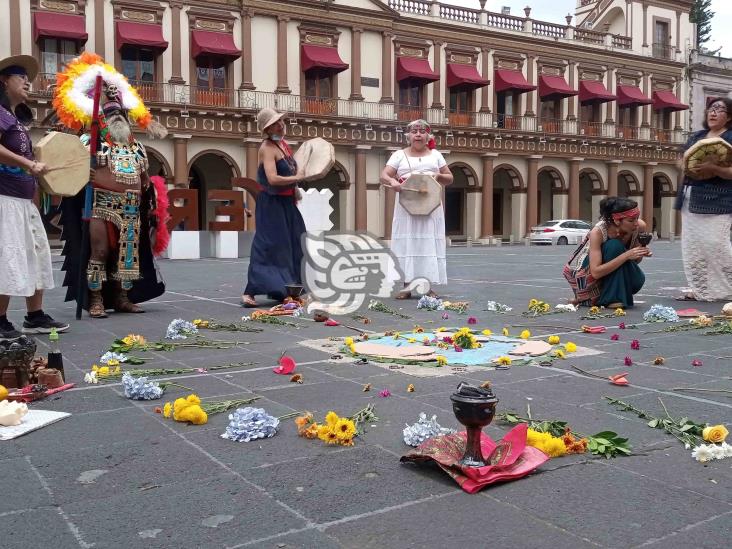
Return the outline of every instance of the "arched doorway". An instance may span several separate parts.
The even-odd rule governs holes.
[[[165,178],[167,183],[173,183],[173,175],[170,166],[164,156],[154,149],[146,145],[145,149],[148,157],[149,168],[147,173],[151,176],[160,176]]]
[[[523,180],[517,170],[513,166],[506,164],[497,166],[494,170],[493,207],[493,234],[500,237],[504,240],[510,240],[513,232],[513,216],[518,214],[518,212],[513,213],[513,192],[524,188]],[[518,239],[524,236],[524,227],[519,218],[516,230],[515,238]]]
[[[204,151],[194,156],[189,165],[190,188],[198,190],[199,208],[199,223],[202,230],[207,230],[209,222],[215,221],[215,210],[219,203],[208,200],[208,191],[216,189],[230,189],[232,177],[240,177],[239,168],[230,156],[220,151]]]
[[[671,219],[669,214],[673,215],[674,211],[664,212],[664,196],[669,198],[667,207],[671,206],[670,202],[673,200],[674,192],[674,187],[672,181],[665,173],[658,172],[653,175],[653,210],[652,231],[659,235],[666,236],[671,232]]]
[[[330,219],[333,231],[344,230],[347,228],[347,224],[346,215],[348,210],[346,200],[348,190],[350,186],[347,170],[337,161],[326,176],[320,179],[307,182],[300,183],[299,187],[304,191],[311,189],[319,190],[328,189],[334,194],[330,199],[330,205],[332,208]]]
[[[445,233],[449,236],[464,236],[468,234],[467,220],[468,214],[468,207],[467,192],[470,187],[476,188],[477,177],[471,167],[463,163],[456,163],[449,166],[450,170],[453,175],[454,179],[453,183],[445,188],[445,200],[444,204],[445,218]]]
[[[539,207],[538,211],[539,223],[555,219],[563,215],[563,209],[560,204],[555,204],[555,194],[560,194],[566,191],[565,183],[564,179],[559,171],[552,167],[545,167],[538,171],[538,196],[537,198]]]
[[[605,187],[603,180],[599,173],[595,170],[590,168],[585,168],[580,172],[579,183],[579,205],[580,219],[592,224],[596,220],[599,215],[599,205],[593,202],[593,197],[602,194]]]
[[[618,175],[618,197],[628,197],[636,195],[640,192],[640,188],[639,181],[633,173],[628,171],[621,171]]]

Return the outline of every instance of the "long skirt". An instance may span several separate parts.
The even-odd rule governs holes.
[[[50,289],[54,287],[50,247],[39,211],[31,200],[0,195],[0,295],[31,297],[38,290]]]
[[[645,276],[638,264],[634,261],[627,261],[617,269],[599,280],[602,289],[597,304],[603,306],[615,303],[622,303],[623,307],[634,307],[633,295],[640,291],[645,281]],[[602,244],[602,264],[606,263],[628,251],[622,241],[618,239],[610,239]]]
[[[412,216],[402,207],[397,198],[394,208],[391,249],[398,260],[405,277],[407,283],[419,277],[427,278],[432,284],[447,285],[445,224],[444,213],[442,205],[438,207],[429,215]]]
[[[719,215],[695,214],[688,210],[688,197],[682,208],[682,255],[686,280],[698,301],[732,300],[732,244],[730,240],[730,231],[732,227],[732,214]]]
[[[255,214],[256,230],[252,245],[245,294],[254,296],[266,294],[269,298],[281,301],[286,297],[285,284],[301,284],[301,264],[303,257],[301,237],[305,230],[305,224],[292,196],[275,196],[263,192],[258,195]]]

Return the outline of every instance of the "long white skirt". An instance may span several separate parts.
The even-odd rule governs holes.
[[[392,225],[392,234],[391,249],[398,259],[407,283],[419,277],[427,278],[431,283],[443,285],[447,284],[446,264],[446,247],[444,211],[442,206],[438,207],[429,216],[412,216],[399,204],[398,195],[395,204]]]
[[[44,227],[38,210],[31,200],[0,195],[0,295],[31,297],[38,290],[52,289],[54,285],[50,248]]]
[[[688,195],[682,208],[682,252],[684,269],[688,284],[699,301],[732,300],[732,244],[730,240],[730,231],[732,227],[732,214],[719,215],[699,214],[691,213],[688,208]]]

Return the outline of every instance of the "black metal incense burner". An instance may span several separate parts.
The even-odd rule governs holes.
[[[483,457],[481,449],[481,433],[483,428],[491,423],[495,414],[495,410],[498,400],[489,388],[475,387],[462,381],[450,398],[453,404],[453,411],[458,421],[466,427],[467,433],[466,447],[464,455],[458,464],[468,467],[481,467],[487,465],[488,461]]]

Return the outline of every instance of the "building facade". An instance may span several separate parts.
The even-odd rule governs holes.
[[[219,0],[200,2],[185,0],[0,0],[7,17],[0,21],[0,55],[31,54],[40,59],[43,73],[34,86],[34,104],[39,120],[49,114],[53,74],[82,49],[97,52],[135,83],[155,116],[171,133],[165,140],[148,143],[154,172],[167,178],[172,187],[195,189],[194,213],[180,227],[209,229],[217,214],[210,190],[231,189],[231,178],[256,176],[258,142],[256,111],[266,106],[290,113],[287,138],[295,145],[316,135],[334,143],[337,163],[326,177],[306,186],[332,189],[333,227],[342,230],[367,230],[388,240],[395,197],[379,185],[379,175],[391,152],[403,146],[403,128],[410,119],[425,118],[432,124],[438,145],[455,176],[455,183],[445,190],[446,232],[453,242],[521,241],[534,225],[552,218],[597,219],[599,201],[606,195],[626,195],[636,199],[660,236],[676,235],[678,224],[672,205],[678,177],[675,165],[688,127],[686,64],[694,29],[688,18],[692,0],[578,0],[576,15],[562,24],[532,20],[529,7],[519,16],[488,11],[484,0],[471,9],[426,0]],[[253,217],[247,220],[246,229],[253,229]]]
[[[702,54],[695,50],[691,56],[689,66],[690,92],[690,107],[689,111],[690,127],[691,131],[702,130],[705,114],[705,110],[710,101],[718,97],[728,97],[732,92],[732,59]]]

